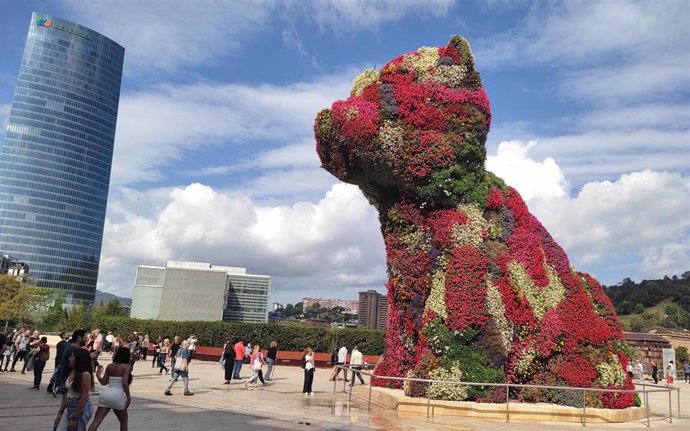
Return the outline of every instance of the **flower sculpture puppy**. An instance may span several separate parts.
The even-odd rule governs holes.
[[[357,185],[378,211],[387,254],[389,310],[385,358],[375,371],[380,375],[419,377],[459,381],[524,383],[609,388],[633,388],[624,370],[627,363],[620,325],[611,303],[596,280],[571,268],[566,254],[531,213],[516,190],[485,169],[485,144],[491,121],[490,105],[466,39],[454,35],[446,47],[425,47],[392,60],[379,70],[366,70],[355,79],[350,97],[318,113],[315,123],[316,148],[324,168],[343,181]],[[408,395],[457,400],[500,401],[506,397],[502,391],[437,384],[426,386],[412,384],[404,386]],[[510,395],[526,401],[581,405],[581,395],[564,391],[520,390]],[[631,394],[591,394],[586,402],[591,406],[622,408],[633,405]],[[392,385],[389,380],[374,381],[377,385]]]

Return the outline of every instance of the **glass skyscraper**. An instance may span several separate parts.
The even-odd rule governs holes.
[[[63,289],[67,294],[66,303],[88,303],[94,300],[98,274],[124,57],[124,48],[101,34],[80,25],[44,14],[33,13],[9,117],[0,151],[0,250],[29,265],[29,278],[39,287]]]

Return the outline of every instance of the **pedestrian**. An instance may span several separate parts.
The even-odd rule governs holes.
[[[666,369],[666,381],[667,385],[673,385],[676,377],[676,373],[675,366],[673,361],[669,361],[669,362]]]
[[[91,366],[91,358],[88,351],[80,348],[74,348],[69,354],[68,360],[71,371],[65,382],[66,392],[62,399],[61,405],[54,423],[55,431],[86,431],[88,423],[93,413],[93,407],[89,398],[89,394],[94,388],[93,374]]]
[[[162,337],[158,336],[156,342],[154,346],[154,354],[152,358],[152,368],[155,368],[156,365],[159,361],[159,356],[163,343]]]
[[[188,337],[189,346],[188,350],[190,351],[190,356],[189,360],[191,361],[191,360],[194,356],[196,352],[197,344],[198,346],[198,341],[197,337],[193,334]]]
[[[233,379],[240,379],[240,373],[242,366],[244,357],[245,349],[243,342],[243,340],[238,338],[234,344],[235,358],[233,368]]]
[[[14,330],[9,330],[6,335],[5,343],[4,346],[4,350],[0,356],[0,372],[3,372],[3,361],[4,363],[4,371],[6,372],[8,371],[8,367],[11,359],[11,355],[13,354],[13,344],[12,340],[14,335]]]
[[[165,366],[170,350],[170,340],[166,338],[163,342],[158,354],[159,375],[161,375],[164,369],[167,376],[169,369]]]
[[[140,347],[140,356],[144,361],[147,359],[147,355],[150,342],[150,338],[148,334],[145,334],[142,343]]]
[[[80,349],[85,346],[87,339],[87,332],[81,328],[73,332],[68,345],[64,346],[64,350],[60,356],[59,369],[56,373],[55,378],[53,396],[55,397],[57,393],[66,394],[65,382],[72,371],[72,367],[70,364],[70,357],[74,349]]]
[[[262,385],[266,385],[262,372],[262,368],[265,363],[264,356],[260,348],[260,344],[256,344],[253,348],[252,354],[250,359],[251,363],[251,368],[253,372],[252,377],[245,382],[245,386],[247,389],[249,384],[256,384],[257,379],[261,381]]]
[[[98,403],[98,407],[88,431],[96,431],[104,419],[112,408],[120,424],[120,431],[127,431],[128,427],[128,410],[131,400],[129,386],[132,380],[130,361],[130,352],[128,348],[124,347],[119,347],[114,353],[113,362],[104,369],[99,366],[96,376],[101,385],[106,387],[99,392]]]
[[[651,361],[652,369],[652,377],[654,381],[655,384],[658,384],[658,366],[656,362],[657,361]]]
[[[182,378],[183,384],[183,394],[186,396],[190,396],[195,395],[189,391],[189,360],[192,352],[189,349],[189,341],[185,340],[178,351],[176,356],[175,367],[172,373],[172,377],[164,393],[165,395],[172,396],[171,389],[175,382],[180,378]]]
[[[17,335],[15,335],[14,340],[15,354],[12,363],[11,367],[10,372],[15,372],[15,367],[18,360],[24,361],[30,350],[30,345],[31,331],[27,329]]]
[[[644,382],[644,367],[640,360],[638,360],[636,366],[640,381]]]
[[[308,347],[305,351],[303,356],[302,363],[304,370],[304,377],[303,390],[304,396],[313,396],[314,394],[312,386],[315,371],[315,367],[314,356],[312,348]]]
[[[277,341],[271,341],[270,346],[267,352],[266,358],[267,366],[267,371],[265,375],[265,381],[272,381],[275,364],[277,357]]]
[[[44,336],[39,339],[39,343],[37,346],[37,353],[34,354],[31,360],[33,361],[34,385],[29,389],[39,390],[42,379],[42,374],[45,367],[46,363],[49,359],[49,347],[47,343],[47,337]]]
[[[363,357],[362,353],[358,350],[357,346],[353,346],[350,362],[350,367],[352,370],[352,377],[351,381],[350,386],[353,386],[355,381],[355,377],[359,377],[358,378],[361,384],[365,383],[361,375],[360,371],[363,365]]]
[[[684,380],[686,384],[689,384],[690,382],[690,363],[686,362],[683,366]]]
[[[348,349],[344,344],[337,352],[337,358],[336,365],[343,366],[346,364]],[[342,380],[338,377],[341,370],[339,367],[334,367],[334,370],[330,380],[335,381],[335,379]],[[347,369],[342,369],[345,381],[347,381]]]
[[[176,357],[177,353],[181,346],[181,342],[180,337],[176,335],[176,336],[173,337],[173,342],[170,348],[170,352],[169,353],[171,365],[170,364],[171,369],[174,369]]]
[[[221,359],[224,365],[224,369],[225,385],[229,385],[233,377],[234,361],[235,356],[234,347],[232,343],[228,341],[225,346]]]

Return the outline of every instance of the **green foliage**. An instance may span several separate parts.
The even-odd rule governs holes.
[[[32,313],[40,296],[41,292],[36,287],[11,276],[0,275],[0,297],[2,300],[0,303],[0,320],[18,322],[19,325],[23,325],[32,321]]]
[[[476,342],[476,338],[480,331],[475,328],[469,328],[456,334],[438,319],[428,323],[424,330],[424,335],[433,351],[440,356],[441,367],[447,369],[458,367],[464,381],[483,383],[499,383],[505,380],[503,372],[492,364],[484,348]],[[471,400],[488,396],[492,388],[488,387],[470,386],[467,390],[467,398]]]
[[[611,299],[620,318],[625,330],[645,331],[658,327],[690,329],[690,278],[687,271],[682,277],[674,276],[656,280],[645,280],[639,283],[634,282],[628,278],[624,279],[619,285],[606,287],[606,292]]]
[[[148,334],[153,340],[157,337],[171,338],[175,335],[186,337],[193,334],[197,336],[202,346],[222,347],[226,341],[241,338],[246,341],[267,347],[271,341],[277,341],[280,350],[302,351],[307,347],[311,347],[318,352],[329,352],[344,344],[351,348],[355,345],[365,354],[378,355],[383,353],[385,331],[366,329],[338,329],[297,325],[216,322],[198,321],[168,321],[133,319],[126,317],[116,317],[97,314],[93,316],[93,307],[79,305],[74,307],[69,314],[68,324],[60,329],[69,330],[82,327],[93,328],[127,334],[136,331],[143,334]]]
[[[690,362],[690,360],[687,347],[679,347],[675,348],[676,359],[678,363],[686,363]]]

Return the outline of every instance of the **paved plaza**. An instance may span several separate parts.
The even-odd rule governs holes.
[[[366,400],[355,396],[349,402],[349,394],[342,392],[343,382],[338,382],[338,391],[333,395],[333,382],[328,381],[330,369],[318,369],[315,376],[313,397],[304,397],[302,393],[302,370],[298,367],[278,366],[274,374],[274,380],[269,386],[246,389],[243,381],[234,381],[229,387],[224,385],[223,371],[216,362],[192,361],[190,368],[190,390],[196,395],[187,397],[182,395],[182,381],[173,386],[173,397],[162,394],[170,376],[159,375],[149,361],[136,362],[131,390],[133,398],[129,411],[129,429],[133,431],[144,430],[198,429],[203,431],[228,430],[435,430],[457,431],[464,430],[525,430],[532,431],[581,430],[581,424],[545,422],[526,422],[512,421],[508,424],[500,420],[478,420],[470,418],[452,418],[398,417],[394,411],[373,405],[370,411]],[[59,405],[59,400],[46,393],[45,388],[53,370],[52,359],[45,369],[42,386],[39,392],[27,389],[33,384],[33,372],[22,375],[18,372],[0,374],[0,430],[31,431],[50,429]],[[651,430],[688,430],[690,422],[690,386],[681,382],[681,421],[674,417],[672,424],[661,417],[668,414],[668,397],[665,393],[650,396],[653,415]],[[647,430],[642,421],[623,424],[587,424],[587,430]],[[119,430],[119,424],[111,412],[99,429],[105,431]],[[243,378],[251,374],[245,365],[242,371]],[[101,355],[101,363],[107,363],[107,355]],[[93,394],[91,402],[97,403],[97,395]],[[674,393],[673,408],[676,415],[676,402]],[[96,393],[100,388],[96,382]]]

